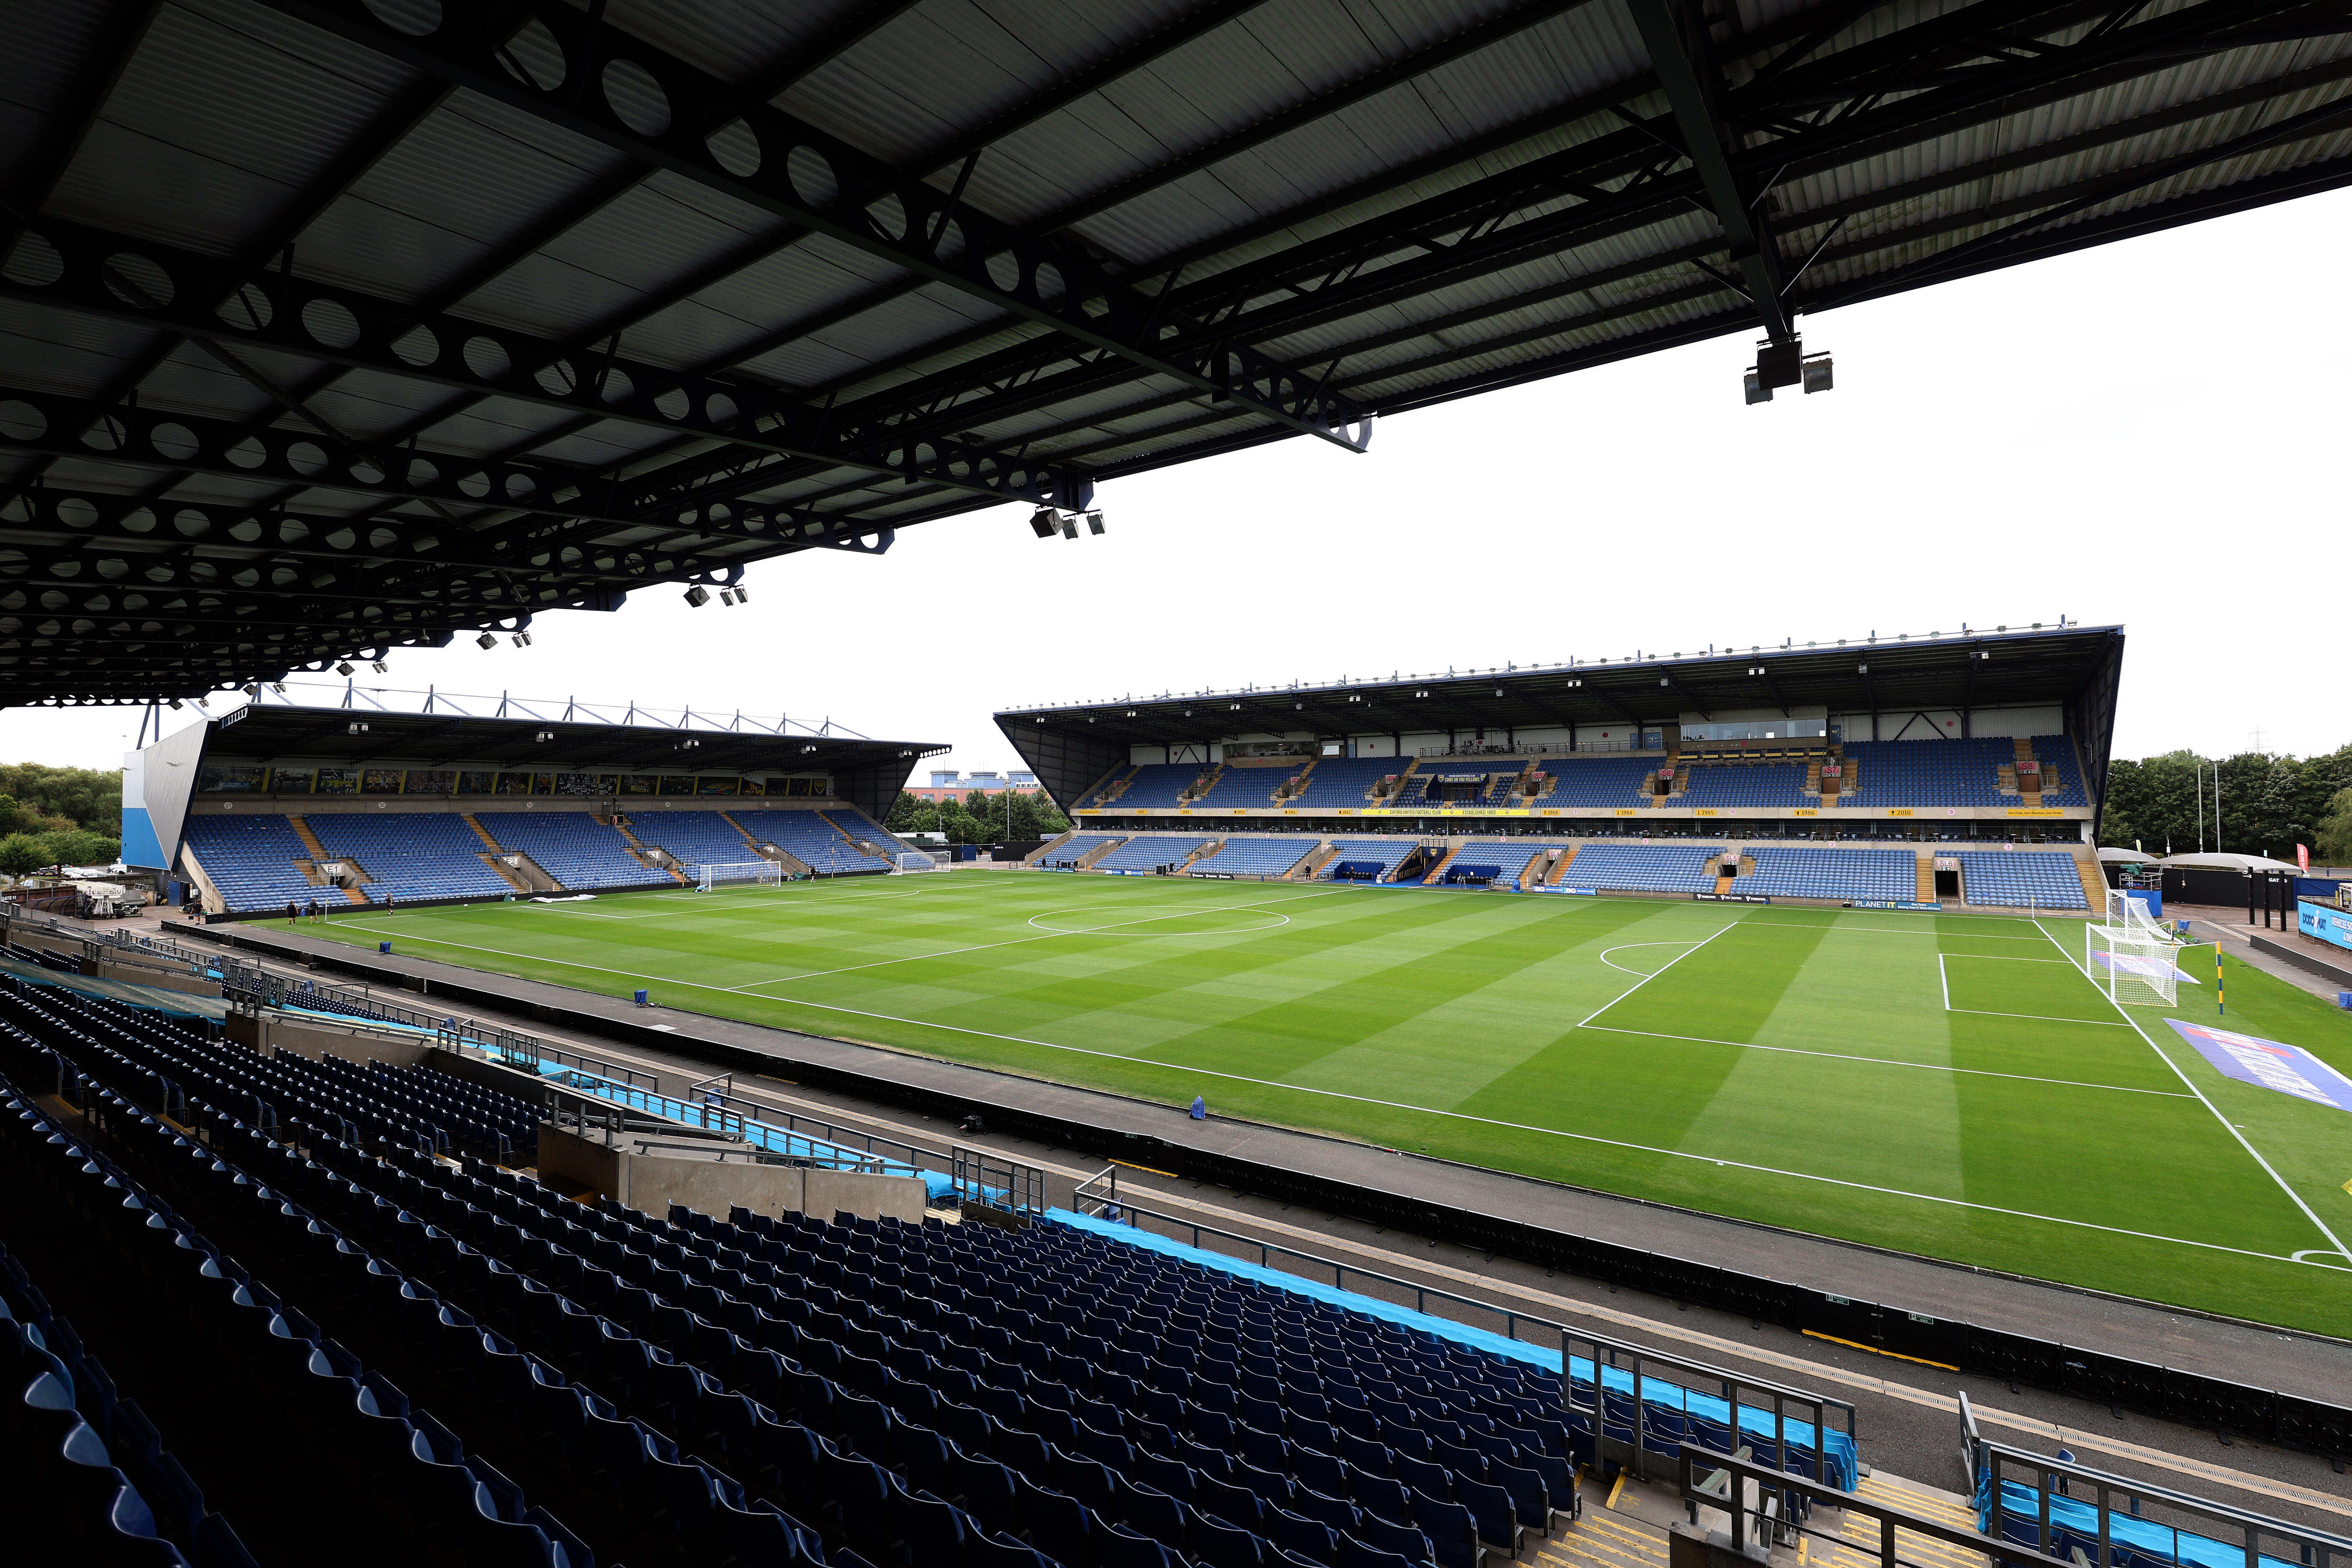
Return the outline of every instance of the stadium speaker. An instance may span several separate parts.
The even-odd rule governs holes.
[[[1088,531],[1092,535],[1100,536],[1105,532],[1105,528],[1102,512],[1098,510],[1087,511],[1085,516]]]
[[[1809,394],[1832,390],[1833,386],[1832,356],[1824,353],[1805,357],[1801,365],[1802,386],[1804,393]]]
[[[495,636],[486,631],[478,635],[476,640],[478,647],[485,650],[494,647],[496,640]]]
[[[1056,530],[1055,514],[1051,509],[1041,507],[1034,511],[1029,522],[1035,536],[1041,539],[1051,538]]]
[[[705,587],[698,584],[690,586],[683,596],[686,602],[692,607],[700,607],[709,602],[710,596]]]
[[[338,675],[349,678],[354,674],[354,668],[348,661],[340,661],[335,667],[335,670]]]
[[[1078,536],[1078,514],[1062,514],[1059,520],[1061,531],[1066,540],[1075,541]]]

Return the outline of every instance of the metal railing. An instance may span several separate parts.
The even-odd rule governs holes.
[[[1972,1408],[1963,1394],[1960,1402],[1964,1460],[1974,1483],[1979,1522],[2005,1540],[2099,1568],[2150,1558],[2211,1563],[2216,1554],[2209,1551],[2182,1555],[2183,1538],[2240,1554],[2246,1568],[2262,1568],[2265,1560],[2313,1568],[2340,1568],[2352,1563],[2352,1538],[2290,1522],[2243,1509],[2099,1470],[2063,1455],[2055,1458],[1986,1438],[1977,1429]],[[2177,1519],[2213,1526],[2212,1530],[2185,1529]]]
[[[1859,1441],[1853,1404],[1573,1328],[1550,1319],[1128,1203],[1118,1192],[1118,1166],[1113,1164],[1078,1186],[1073,1199],[1077,1212],[1139,1228],[1146,1218],[1187,1234],[1197,1249],[1205,1235],[1255,1249],[1260,1268],[1274,1269],[1276,1258],[1297,1260],[1329,1272],[1334,1289],[1388,1299],[1358,1287],[1368,1282],[1409,1299],[1414,1310],[1427,1315],[1432,1300],[1500,1320],[1502,1338],[1559,1351],[1564,1404],[1591,1424],[1597,1460],[1612,1459],[1643,1475],[1643,1455],[1668,1458],[1678,1449],[1643,1447],[1649,1428],[1638,1406],[1653,1398],[1644,1390],[1645,1378],[1661,1372],[1683,1394],[1725,1401],[1735,1432],[1745,1430],[1738,1419],[1742,1410],[1770,1411],[1769,1439],[1784,1464],[1790,1463],[1789,1411],[1810,1412],[1815,1453],[1826,1447],[1831,1414],[1842,1415],[1846,1439]],[[1589,1404],[1578,1400],[1572,1365],[1579,1346],[1589,1348],[1594,1399]],[[1621,1402],[1633,1399],[1631,1443],[1608,1436]],[[1610,1371],[1629,1372],[1631,1390],[1600,1393]],[[1521,1341],[1522,1325],[1544,1331],[1541,1340]],[[1743,1393],[1761,1396],[1769,1405],[1740,1398]]]
[[[950,1148],[950,1173],[961,1204],[968,1209],[976,1208],[1004,1214],[1024,1221],[1045,1212],[1045,1173],[1041,1168],[1014,1162],[1003,1156],[959,1145]]]
[[[1692,1526],[1701,1525],[1701,1510],[1719,1510],[1727,1521],[1729,1543],[1735,1552],[1772,1544],[1820,1543],[1876,1559],[1882,1568],[1950,1568],[1951,1552],[1933,1548],[1923,1553],[1915,1544],[1906,1557],[1902,1535],[1979,1554],[2003,1568],[2080,1568],[2070,1561],[2016,1547],[1922,1514],[1684,1443],[1677,1451],[1678,1491]],[[1838,1510],[1838,1529],[1815,1528],[1808,1521],[1811,1506],[1819,1501]],[[1857,1518],[1876,1524],[1875,1542],[1858,1541],[1851,1526]]]

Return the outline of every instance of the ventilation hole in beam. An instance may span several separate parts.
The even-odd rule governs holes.
[[[127,251],[112,255],[102,264],[101,274],[110,294],[138,310],[154,309],[170,303],[175,292],[171,277],[159,263],[142,254]]]
[[[9,281],[24,287],[46,287],[58,280],[64,274],[64,259],[47,237],[26,230],[11,249],[5,263],[0,265],[0,274]]]
[[[427,327],[420,323],[412,326],[394,340],[390,346],[394,355],[411,366],[420,367],[431,364],[439,358],[442,351],[436,335]]]
[[[812,146],[801,145],[793,148],[787,160],[787,174],[793,191],[802,202],[811,207],[821,210],[832,205],[839,195],[838,179],[825,156]]]
[[[761,148],[756,132],[739,117],[706,137],[706,146],[712,157],[725,172],[738,178],[748,178],[757,173],[762,161]]]
[[[602,74],[603,90],[607,104],[624,125],[638,136],[656,138],[667,131],[671,122],[671,107],[665,90],[646,67],[632,60],[616,58],[606,63]]]
[[[336,350],[348,349],[358,341],[361,334],[360,323],[350,309],[340,301],[325,298],[315,298],[303,304],[299,317],[304,330],[312,340],[326,347]]]
[[[442,23],[442,9],[439,0],[364,0],[367,9],[387,26],[410,37],[426,37],[438,30]]]
[[[505,347],[494,339],[482,334],[468,339],[464,347],[463,354],[467,366],[478,378],[495,381],[505,377],[512,368],[512,361]]]
[[[550,93],[562,85],[568,73],[564,53],[546,25],[535,18],[526,24],[496,55],[500,64],[517,82]]]

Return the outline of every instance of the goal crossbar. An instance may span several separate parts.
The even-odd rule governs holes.
[[[695,867],[696,884],[699,890],[709,891],[723,884],[780,885],[782,879],[782,868],[775,862],[761,859],[749,862],[704,863]]]
[[[2179,978],[2175,946],[2151,926],[2130,927],[2093,924],[2086,926],[2084,972],[2111,1001],[2121,1005],[2176,1006]]]

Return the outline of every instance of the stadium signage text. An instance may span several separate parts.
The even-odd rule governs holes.
[[[1234,873],[1199,870],[1193,870],[1188,873],[1192,878],[1206,879],[1235,879]]]
[[[2064,815],[2063,808],[2010,808],[2006,810],[2006,816],[2011,817],[2059,817]]]
[[[2352,918],[2325,905],[2305,900],[2298,901],[2298,928],[2303,933],[2343,948],[2352,949]]]
[[[1696,892],[1691,895],[1696,901],[1731,902],[1759,904],[1769,904],[1772,900],[1771,896],[1734,892],[1730,893]]]
[[[1887,808],[1886,815],[1891,817],[1909,817],[1915,815],[1913,808]]]
[[[2352,1112],[2352,1080],[2300,1047],[2268,1041],[2209,1026],[2165,1020],[2226,1077],[2320,1104]]]
[[[1599,897],[1598,889],[1559,885],[1538,889],[1573,896]]]
[[[1914,901],[1863,900],[1852,900],[1848,907],[1858,909],[1878,909],[1916,911],[1939,911],[1944,906],[1938,901]]]

